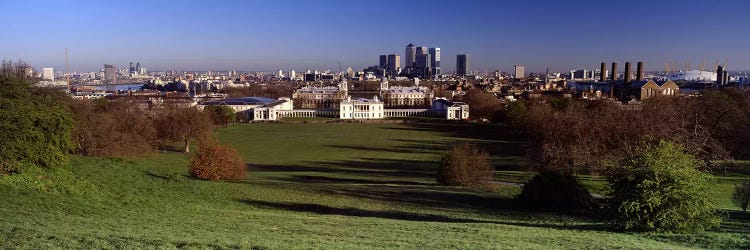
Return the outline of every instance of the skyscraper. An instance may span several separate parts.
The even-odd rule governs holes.
[[[429,49],[430,48],[421,46],[416,48],[416,55],[425,54],[429,54]]]
[[[136,62],[135,71],[138,74],[143,74],[141,73],[142,71],[142,70],[140,62],[138,62],[137,64]]]
[[[430,76],[431,72],[431,59],[430,54],[417,54],[416,57],[415,70],[416,68],[416,75],[421,76],[419,77],[427,78]]]
[[[396,54],[391,54],[387,56],[387,58],[388,64],[387,62],[388,67],[387,69],[390,75],[396,75],[399,73],[401,66],[401,60],[400,55]]]
[[[432,75],[435,76],[441,74],[440,65],[440,48],[431,48],[430,47],[429,52],[431,59]]]
[[[42,71],[42,76],[43,80],[54,81],[54,69],[52,68],[43,68]]]
[[[132,73],[136,73],[136,68],[133,63],[134,62],[130,62],[129,65],[129,73],[134,74]]]
[[[405,68],[409,68],[414,66],[416,60],[416,56],[417,50],[415,45],[410,43],[406,48],[405,51]]]
[[[379,58],[379,68],[382,69],[386,69],[388,64],[388,56],[386,55],[380,55]]]
[[[525,77],[525,69],[524,65],[515,65],[514,68],[514,78],[516,79],[520,79]],[[584,74],[585,76],[585,73]]]
[[[117,77],[116,79],[117,72],[116,67],[112,65],[108,64],[105,64],[104,66],[105,80],[106,83],[113,84],[117,82]]]
[[[470,66],[469,55],[467,54],[459,54],[458,56],[457,54],[456,70],[456,74],[460,76],[465,76],[469,72]]]

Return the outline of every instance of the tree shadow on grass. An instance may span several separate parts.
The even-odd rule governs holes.
[[[445,122],[438,120],[433,121],[424,121],[409,123],[404,123],[404,126],[392,127],[383,127],[386,129],[412,131],[432,131],[441,133],[444,136],[459,138],[475,139],[482,140],[507,141],[521,141],[524,139],[522,134],[515,129],[506,126],[494,124],[464,123],[466,122]]]
[[[313,213],[323,215],[333,215],[372,218],[388,219],[421,222],[467,223],[480,223],[499,224],[513,226],[548,228],[570,230],[603,230],[604,226],[597,224],[580,224],[572,225],[507,221],[503,221],[463,218],[454,218],[440,215],[415,213],[411,212],[397,211],[392,210],[388,211],[375,211],[352,207],[340,208],[317,204],[309,203],[275,202],[244,199],[239,201],[248,205],[258,207],[284,210],[288,211]]]
[[[339,184],[354,184],[377,185],[419,185],[432,186],[437,185],[423,182],[411,181],[387,180],[379,180],[356,178],[343,178],[322,176],[310,175],[292,175],[291,177],[285,178],[280,178],[283,180],[292,182],[311,183]]]
[[[741,211],[733,210],[723,210],[722,212],[726,213],[727,217],[722,222],[719,228],[715,229],[717,231],[735,233],[745,234],[750,235],[750,213]]]
[[[402,145],[391,147],[375,147],[355,145],[326,145],[326,147],[330,147],[340,149],[344,149],[366,151],[388,153],[415,154],[422,154],[427,153],[436,155],[442,152],[447,147],[441,146],[433,146],[417,145],[411,144],[413,145]]]
[[[406,160],[396,160],[365,158],[360,158],[360,160],[322,161],[314,161],[304,162],[303,165],[275,165],[253,164],[248,165],[249,171],[297,172],[306,172],[336,174],[343,174],[370,177],[412,178],[434,178],[434,174],[436,170],[436,163],[432,161]]]
[[[489,221],[485,221],[470,219],[459,219],[436,215],[421,214],[399,211],[373,211],[350,207],[344,208],[337,208],[318,204],[304,203],[272,202],[253,200],[239,200],[249,205],[261,207],[266,207],[298,212],[306,212],[324,215],[336,215],[362,217],[367,217],[402,220],[413,221],[438,222],[469,223],[492,223]]]

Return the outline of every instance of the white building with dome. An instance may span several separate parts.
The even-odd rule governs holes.
[[[688,71],[683,71],[671,74],[667,77],[669,80],[676,81],[688,81],[709,82],[714,82],[717,80],[717,76],[716,72],[705,71],[695,70]]]

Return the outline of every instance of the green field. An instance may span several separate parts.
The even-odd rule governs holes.
[[[529,211],[512,198],[521,191],[517,185],[530,177],[530,173],[522,171],[524,164],[522,146],[507,127],[450,123],[425,124],[241,124],[218,130],[217,136],[220,141],[234,145],[250,164],[248,178],[240,181],[209,182],[192,179],[187,174],[187,157],[182,153],[165,152],[149,158],[129,160],[73,157],[69,167],[52,170],[29,169],[20,174],[0,178],[0,248],[168,248],[313,249],[370,249],[393,248],[422,249],[689,249],[750,249],[750,216],[732,209],[729,197],[733,184],[747,178],[748,165],[736,165],[727,179],[717,178],[716,195],[728,217],[720,229],[695,234],[623,233],[608,231],[601,220]],[[456,140],[470,140],[485,147],[490,152],[502,185],[493,192],[435,185],[434,175],[440,152]],[[595,192],[600,192],[604,182],[599,178],[581,175],[581,180]]]

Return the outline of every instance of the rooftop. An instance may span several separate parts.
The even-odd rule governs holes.
[[[226,99],[209,101],[202,104],[203,105],[263,105],[275,102],[277,100],[263,97],[241,97],[239,98],[230,98]]]

